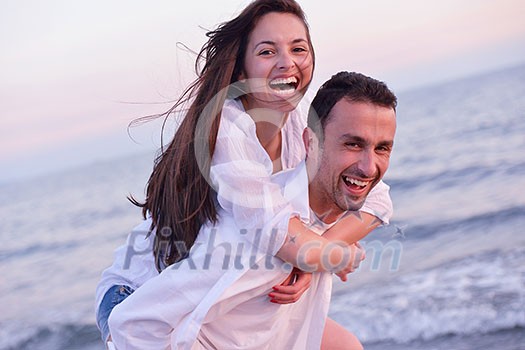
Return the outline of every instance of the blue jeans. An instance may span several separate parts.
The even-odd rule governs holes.
[[[120,303],[135,291],[131,287],[124,285],[115,285],[110,288],[105,294],[100,305],[97,316],[97,324],[102,336],[102,340],[106,343],[108,339],[109,335],[108,319],[110,314],[114,307]]]

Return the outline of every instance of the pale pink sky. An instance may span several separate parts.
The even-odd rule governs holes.
[[[197,51],[205,39],[203,27],[209,29],[237,13],[249,1],[190,1],[158,0],[154,1],[120,0],[107,1],[97,0],[78,2],[63,0],[8,0],[0,3],[0,102],[1,106],[0,151],[1,181],[135,152],[146,152],[158,146],[158,125],[152,125],[136,132],[138,146],[127,137],[126,125],[134,117],[161,111],[170,105],[134,105],[121,102],[164,102],[174,98],[191,76],[192,56],[177,47],[176,42],[182,42]],[[525,11],[525,2],[521,0],[465,0],[329,1],[305,0],[300,2],[308,16],[317,56],[314,88],[338,70],[360,71],[385,81],[396,91],[525,62],[525,25],[522,16]]]

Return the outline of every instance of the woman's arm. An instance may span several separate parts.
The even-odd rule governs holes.
[[[333,241],[343,241],[349,244],[355,243],[362,239],[381,224],[388,224],[393,214],[393,207],[389,192],[390,187],[381,180],[371,191],[368,195],[362,207],[359,211],[348,211],[342,219],[330,229],[329,229],[322,235],[326,238]]]
[[[344,242],[349,245],[356,243],[367,235],[381,224],[381,221],[375,216],[368,213],[357,211],[353,212],[347,212],[343,218],[338,221],[338,223],[324,233],[323,237],[331,241],[335,241]]]
[[[289,220],[288,232],[284,243],[276,254],[276,256],[290,263],[304,271],[311,272],[317,271],[322,272],[335,272],[342,280],[346,280],[346,275],[356,269],[361,261],[362,249],[354,245],[349,245],[342,241],[331,241],[315,233],[306,227],[296,216]],[[338,224],[332,229],[343,230],[343,226]]]
[[[245,240],[258,247],[259,251],[265,254],[275,255],[277,251],[284,241],[290,217],[296,215],[306,218],[308,214],[308,209],[301,212],[284,195],[284,184],[277,180],[273,170],[272,161],[263,146],[258,142],[256,125],[252,118],[247,114],[239,101],[227,100],[223,109],[219,130],[211,163],[210,174],[210,180],[216,192],[219,206],[230,216],[234,219],[237,227],[246,231]],[[287,128],[283,128],[283,143],[290,145],[283,154],[287,167],[297,167],[304,158],[305,152],[301,137],[301,132],[291,133]],[[306,188],[308,184],[307,179],[305,183],[301,183],[302,193],[306,193]],[[303,195],[303,208],[308,208],[306,195]],[[297,115],[298,120],[303,118]]]
[[[351,218],[345,218],[343,224],[348,226],[348,230],[337,230],[337,228],[324,232],[323,236],[329,240],[342,241],[348,244],[352,244],[357,242],[364,237],[381,224],[388,224],[393,214],[393,207],[389,192],[389,187],[381,180],[372,190],[367,197],[363,206],[359,212],[348,212],[347,215]],[[297,277],[291,284],[289,279],[278,285],[274,286],[273,291],[268,295],[273,303],[285,304],[297,301],[309,286],[311,279],[311,274],[295,269],[294,270]]]
[[[341,252],[335,247],[333,241],[350,245],[350,251],[343,254],[350,254],[347,267],[351,265],[357,267],[361,257],[354,255],[352,245],[363,238],[382,223],[388,223],[393,213],[393,208],[389,192],[389,186],[380,181],[372,190],[366,199],[361,211],[353,212],[348,212],[334,225],[320,237],[313,233],[299,220],[295,218],[290,220],[288,237],[277,256],[299,267],[298,263],[304,263],[311,268],[315,266],[316,271],[327,271],[337,272],[337,268],[342,268],[342,266],[337,267],[327,261],[341,261]]]

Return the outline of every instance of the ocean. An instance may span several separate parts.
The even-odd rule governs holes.
[[[512,350],[525,348],[525,65],[454,81],[399,93],[398,130],[390,168],[384,180],[390,185],[396,213],[390,225],[376,230],[362,241],[368,256],[358,271],[352,274],[346,283],[335,281],[330,316],[355,333],[368,349],[411,350],[487,349]],[[0,247],[0,349],[90,350],[104,348],[94,321],[94,290],[102,270],[111,263],[113,250],[124,242],[128,232],[140,219],[140,211],[125,199],[129,193],[141,198],[152,166],[153,154],[143,154],[89,165],[63,172],[0,185],[0,232],[4,242]]]

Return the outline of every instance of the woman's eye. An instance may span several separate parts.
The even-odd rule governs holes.
[[[266,49],[268,50],[263,50],[259,52],[259,55],[270,55],[274,52],[272,50]]]
[[[297,47],[293,49],[293,52],[298,52],[296,53],[303,52],[307,52],[307,49],[306,49],[302,47]]]

